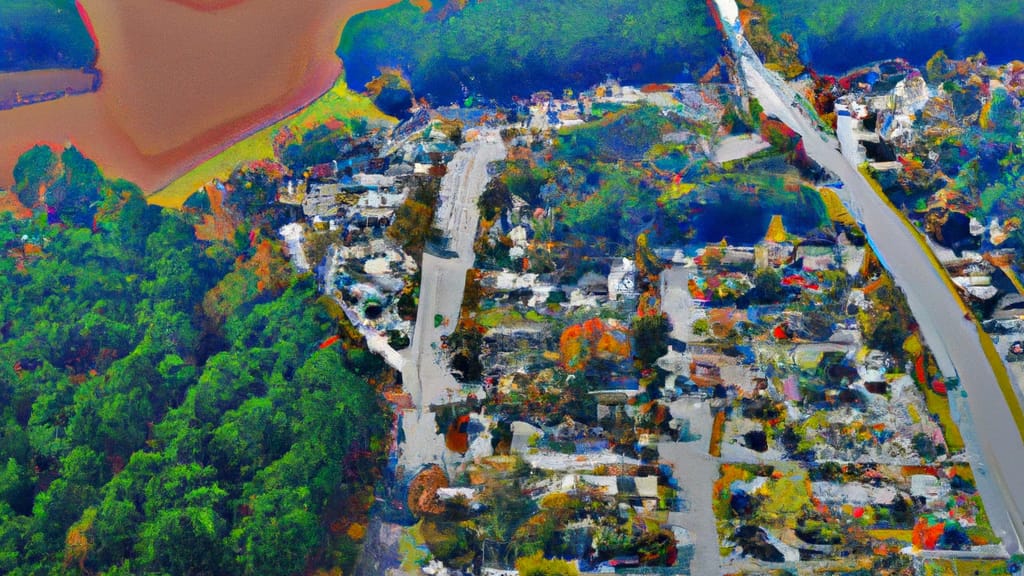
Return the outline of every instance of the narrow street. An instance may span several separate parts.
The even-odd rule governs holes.
[[[661,283],[660,292],[662,296],[663,310],[672,320],[672,330],[669,337],[682,342],[692,342],[695,338],[692,329],[692,323],[696,319],[695,314],[704,315],[703,311],[693,303],[691,294],[688,289],[688,283],[696,269],[684,265],[676,264],[662,272],[660,279]]]
[[[409,471],[428,463],[444,463],[445,467],[454,466],[457,455],[446,450],[443,435],[435,431],[435,418],[429,407],[450,402],[460,395],[461,386],[450,373],[442,358],[441,336],[450,333],[456,326],[461,305],[466,272],[472,267],[475,258],[473,247],[479,216],[476,203],[488,180],[487,164],[505,158],[505,149],[497,131],[486,131],[476,140],[464,146],[448,165],[448,173],[442,178],[437,220],[449,241],[449,247],[458,254],[457,258],[441,258],[428,253],[423,254],[422,271],[418,312],[411,345],[401,353],[405,361],[402,373],[404,386],[416,407],[402,413],[406,441],[401,450],[400,463]],[[440,325],[434,326],[437,314],[443,319]]]
[[[687,503],[683,511],[669,512],[669,524],[685,527],[694,541],[694,555],[690,564],[690,573],[695,575],[718,574],[722,571],[721,557],[717,532],[717,525],[713,508],[714,497],[713,488],[719,474],[719,459],[710,456],[708,452],[712,431],[712,419],[709,402],[691,398],[682,398],[674,402],[671,407],[673,417],[689,419],[691,433],[701,435],[700,439],[692,442],[659,442],[659,453],[664,460],[672,464],[675,476],[680,486],[680,496]]]
[[[694,543],[694,554],[690,564],[690,573],[698,575],[722,573],[722,565],[717,532],[717,525],[713,507],[713,486],[719,475],[720,460],[709,455],[713,419],[708,401],[690,397],[682,397],[672,402],[670,409],[673,417],[686,419],[690,426],[690,432],[700,438],[689,442],[659,442],[660,457],[672,464],[675,477],[680,487],[680,496],[686,503],[684,510],[669,513],[669,524],[680,526],[688,530]],[[663,311],[669,316],[672,326],[671,338],[691,343],[697,339],[692,332],[692,322],[703,313],[693,302],[687,286],[695,268],[682,264],[676,264],[662,272],[660,277]]]
[[[959,376],[970,409],[961,419],[965,438],[977,438],[968,449],[977,471],[978,485],[992,526],[1011,554],[1021,550],[1020,538],[1024,535],[1024,513],[1021,506],[1024,495],[1024,440],[1012,417],[994,373],[982,349],[974,323],[965,320],[955,297],[949,290],[908,227],[876,194],[865,179],[840,151],[837,140],[820,132],[811,120],[790,106],[794,96],[787,86],[767,72],[735,24],[736,5],[734,0],[715,0],[732,34],[730,42],[738,57],[744,79],[751,94],[758,98],[766,113],[773,114],[801,135],[808,156],[836,175],[845,185],[838,192],[850,211],[865,224],[871,245],[902,290],[928,344],[932,349],[945,376]]]

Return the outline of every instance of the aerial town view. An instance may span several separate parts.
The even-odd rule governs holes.
[[[1021,0],[832,0],[310,0],[298,3],[263,0],[0,0],[0,575],[578,576],[585,574],[692,575],[1024,576],[1024,38]]]

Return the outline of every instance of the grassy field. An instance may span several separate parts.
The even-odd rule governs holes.
[[[392,124],[395,120],[379,111],[369,99],[349,89],[342,77],[336,84],[326,93],[307,107],[271,125],[259,130],[197,166],[147,198],[151,204],[179,209],[186,199],[200,187],[215,178],[226,179],[236,167],[256,160],[273,158],[272,139],[281,128],[289,127],[298,137],[318,125],[334,121],[341,122],[351,127],[356,120],[366,120],[371,126]]]
[[[908,545],[912,544],[912,530],[886,529],[871,529],[867,531],[871,537],[880,541],[891,540],[896,540],[904,543]]]
[[[998,559],[933,559],[925,562],[923,566],[923,574],[927,576],[936,576],[954,574],[992,576],[1010,574],[1006,560]]]

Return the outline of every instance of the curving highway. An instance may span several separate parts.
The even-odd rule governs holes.
[[[820,132],[812,121],[791,106],[796,95],[773,74],[766,70],[736,25],[736,5],[734,0],[715,0],[729,32],[729,41],[740,64],[741,74],[750,93],[758,98],[767,113],[773,114],[802,136],[807,155],[837,176],[845,185],[839,193],[849,209],[864,223],[872,246],[907,297],[908,303],[945,376],[958,376],[967,394],[968,413],[961,415],[964,436],[969,442],[969,457],[974,461],[978,486],[993,529],[1010,553],[1021,552],[1024,535],[1024,437],[1015,424],[993,371],[982,349],[975,324],[964,319],[957,299],[948,289],[944,281],[903,220],[882,201],[849,159],[841,153],[839,144],[835,139]]]

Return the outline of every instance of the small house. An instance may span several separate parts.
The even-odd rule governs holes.
[[[341,190],[338,184],[334,183],[318,183],[309,185],[308,190],[302,203],[303,211],[306,217],[311,218],[317,217],[324,218],[332,218],[338,215],[340,206],[339,197]]]
[[[795,250],[793,245],[789,240],[789,233],[784,229],[781,215],[774,215],[771,219],[768,230],[763,240],[756,245],[754,250],[756,267],[760,269],[782,267],[792,262]]]
[[[833,247],[829,246],[806,245],[802,245],[796,248],[795,258],[802,263],[802,270],[810,272],[829,270],[833,269],[837,267],[836,253]]]
[[[615,301],[620,298],[635,298],[638,294],[636,288],[636,280],[637,270],[634,262],[627,258],[621,258],[613,262],[608,278],[608,296],[611,301]]]

